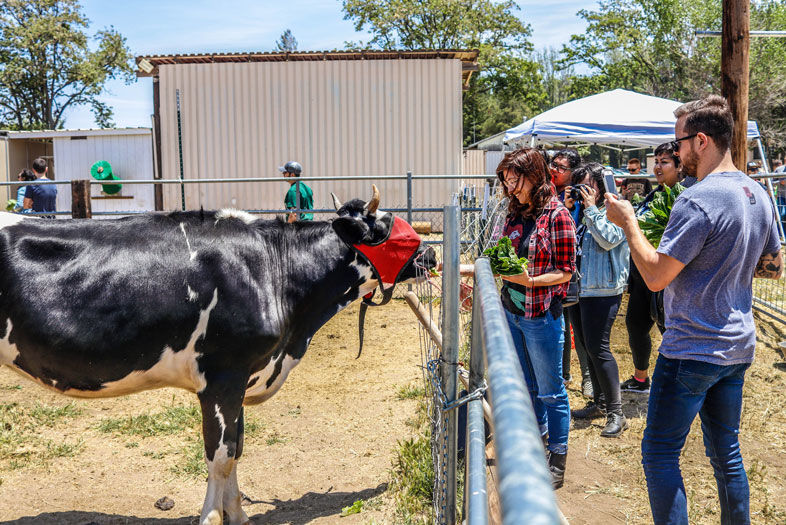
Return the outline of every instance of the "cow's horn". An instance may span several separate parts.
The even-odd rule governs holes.
[[[337,211],[342,207],[342,203],[341,202],[334,193],[331,192],[331,194],[336,211]]]
[[[380,201],[380,196],[378,188],[372,184],[372,196],[371,200],[367,203],[365,207],[365,211],[369,214],[373,214],[377,211]]]

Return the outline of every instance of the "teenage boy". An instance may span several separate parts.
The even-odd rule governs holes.
[[[297,181],[302,172],[302,167],[298,162],[290,161],[278,168],[283,175],[291,180],[290,187],[285,196],[285,205],[286,209],[292,209],[313,210],[313,192],[305,183]],[[313,220],[313,213],[300,213],[299,220]],[[296,213],[292,212],[287,215],[287,222],[291,223],[296,221],[298,217]],[[297,190],[299,186],[300,197],[299,204]]]
[[[56,203],[57,189],[54,184],[42,184],[40,185],[27,185],[23,203],[24,209],[36,212],[56,212]],[[32,169],[37,181],[47,181],[48,167],[46,160],[42,158],[38,158],[33,161]],[[46,216],[45,217],[54,219],[54,215]]]

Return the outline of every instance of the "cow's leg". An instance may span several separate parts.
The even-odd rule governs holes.
[[[238,523],[242,524],[248,522],[248,518],[241,506],[242,502],[242,498],[237,479],[237,463],[242,454],[244,439],[244,409],[241,407],[238,423],[238,437],[234,464],[225,486],[223,498],[223,508],[229,519],[232,524]]]
[[[226,379],[215,386],[208,381],[208,385],[199,395],[202,411],[204,445],[208,472],[208,487],[200,519],[200,525],[219,525],[223,524],[224,495],[227,488],[237,487],[236,477],[232,482],[236,461],[237,448],[239,442],[238,427],[242,406],[243,391],[236,385],[245,386],[246,381],[239,377],[236,381]],[[241,509],[240,515],[235,511],[233,516],[229,516],[232,525],[248,521]],[[228,507],[228,511],[236,510]]]

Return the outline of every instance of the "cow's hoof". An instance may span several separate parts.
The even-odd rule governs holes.
[[[200,525],[222,525],[222,515],[219,511],[214,509],[207,515]]]

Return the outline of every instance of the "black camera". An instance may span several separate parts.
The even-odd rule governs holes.
[[[570,198],[576,201],[581,202],[583,199],[579,189],[583,187],[584,188],[588,188],[588,186],[584,184],[579,184],[572,187],[570,193]]]

